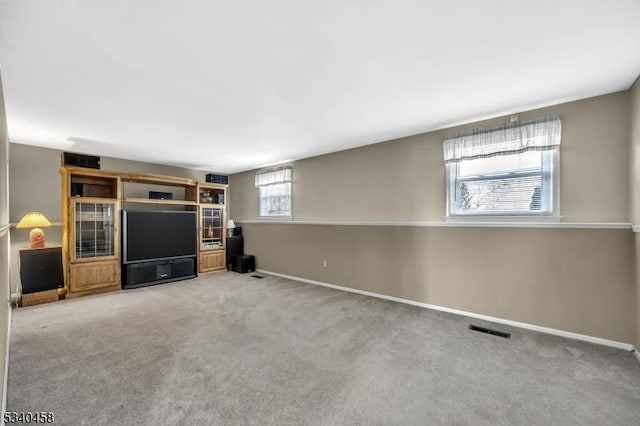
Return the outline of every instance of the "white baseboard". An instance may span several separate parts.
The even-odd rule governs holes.
[[[234,219],[236,223],[246,224],[314,225],[329,226],[380,226],[403,227],[487,227],[510,228],[548,228],[571,229],[632,229],[632,224],[623,222],[561,222],[557,217],[555,221],[542,221],[538,218],[524,218],[519,221],[511,221],[507,219],[497,222],[493,220],[489,221],[476,218],[470,218],[455,221],[447,220],[434,222],[380,221],[364,221],[360,220],[348,221],[297,220],[277,218],[258,218]]]
[[[602,345],[630,351],[634,350],[633,345],[626,343],[585,335],[516,321],[444,307],[386,295],[352,288],[321,282],[260,269],[257,269],[256,272],[272,275],[306,283],[377,298],[429,309],[441,311],[459,315],[520,328],[568,338]],[[636,356],[640,358],[638,351],[635,351]]]
[[[9,309],[7,321],[7,335],[6,344],[5,363],[4,367],[3,388],[2,413],[3,416],[6,410],[8,391],[8,380],[9,362],[10,344],[12,317],[12,312],[13,310],[11,305],[9,305]]]

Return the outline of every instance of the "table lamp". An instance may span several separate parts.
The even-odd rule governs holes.
[[[229,219],[227,223],[227,233],[228,237],[232,237],[233,235],[233,228],[235,228],[236,227],[234,221],[230,219]]]
[[[33,228],[29,233],[30,244],[30,248],[45,248],[45,236],[44,231],[39,227],[48,227],[52,225],[47,218],[40,212],[28,212],[16,225],[16,229]]]

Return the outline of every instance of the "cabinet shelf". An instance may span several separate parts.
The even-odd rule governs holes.
[[[225,196],[226,191],[226,187],[224,186],[212,184],[207,185],[200,183],[197,190],[198,196],[198,200],[201,205],[222,206],[226,203]]]
[[[76,253],[76,258],[81,259],[90,259],[95,260],[95,258],[102,257],[110,256],[111,251],[106,249],[102,249],[98,250],[77,250]]]
[[[100,222],[98,223],[106,222],[110,221],[110,218],[105,219],[104,215],[99,213],[83,212],[76,214],[75,218],[77,223],[84,222]]]
[[[143,183],[157,185],[189,186],[194,187],[196,186],[196,182],[191,179],[179,177],[161,175],[146,173],[129,173],[122,176],[121,180],[130,182]]]
[[[123,198],[121,202],[130,203],[135,203],[154,204],[175,205],[190,206],[194,206],[197,204],[195,201],[183,200],[169,200],[155,199],[137,198],[133,198],[129,197],[127,198]]]
[[[217,241],[219,242],[203,242],[203,250],[220,249],[224,248],[223,247],[221,241]]]

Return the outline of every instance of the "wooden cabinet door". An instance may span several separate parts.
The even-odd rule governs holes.
[[[118,261],[104,261],[100,262],[90,262],[74,264],[70,265],[69,274],[69,287],[70,293],[87,291],[101,289],[111,288],[115,289],[120,288],[120,265]]]
[[[118,204],[116,200],[80,197],[70,200],[69,212],[70,216],[69,253],[71,262],[79,262],[83,261],[90,262],[101,260],[113,260],[119,258],[119,234],[118,230],[119,218],[119,211]]]
[[[224,247],[225,233],[225,212],[224,207],[215,206],[201,206],[199,215],[200,219],[199,231],[200,235],[200,249],[202,252],[214,249],[219,249]]]
[[[224,270],[226,266],[225,263],[225,254],[224,250],[216,250],[218,251],[201,252],[200,256],[199,269],[200,272],[207,272],[220,270]]]

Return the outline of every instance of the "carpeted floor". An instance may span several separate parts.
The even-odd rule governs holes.
[[[57,424],[76,425],[248,424],[273,425],[298,424],[321,425],[347,424],[412,425],[640,425],[640,362],[629,352],[498,325],[493,327],[513,333],[509,340],[468,330],[469,323],[484,324],[480,321],[268,276],[261,280],[234,273],[226,273],[197,279],[19,309],[13,314],[7,411],[53,411]]]

